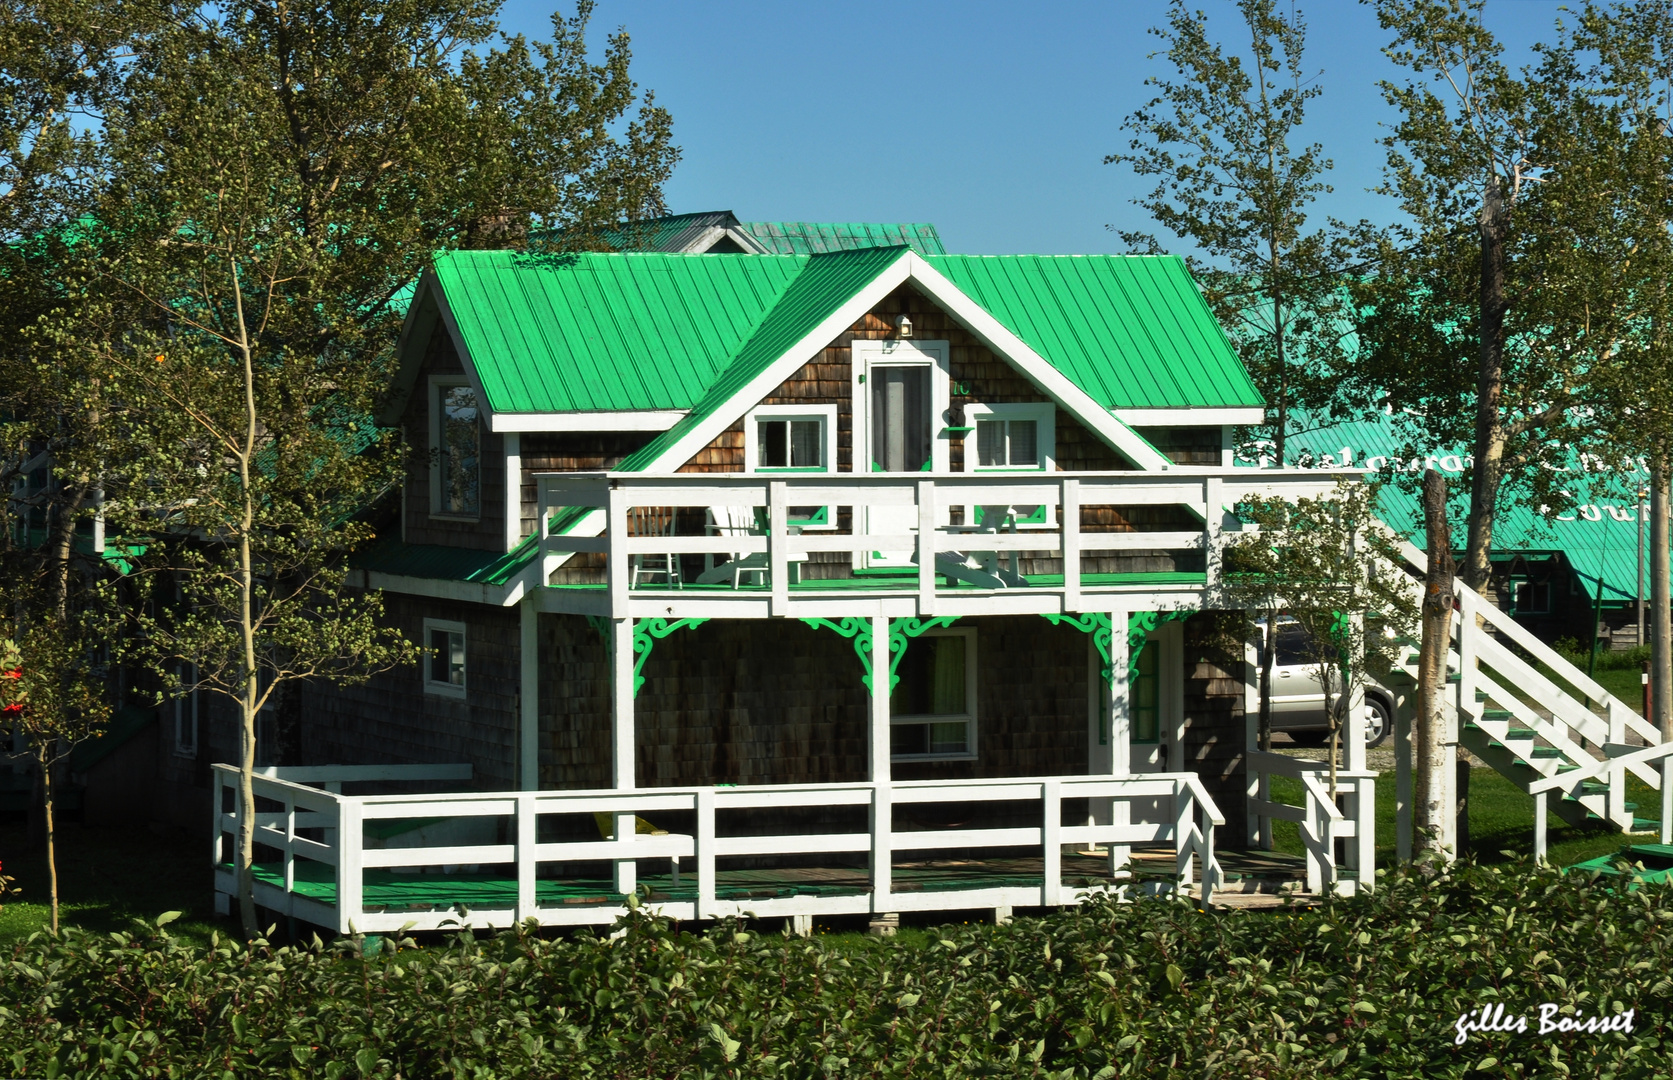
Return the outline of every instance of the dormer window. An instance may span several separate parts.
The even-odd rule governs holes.
[[[475,392],[468,384],[439,384],[432,385],[431,442],[434,452],[431,487],[433,516],[474,519],[481,515],[481,434],[480,411]]]

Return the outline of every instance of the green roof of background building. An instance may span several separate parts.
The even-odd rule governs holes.
[[[771,254],[816,254],[873,247],[906,245],[922,256],[948,254],[935,227],[927,223],[824,223],[802,222],[740,222],[738,226]]]
[[[1566,485],[1578,503],[1576,509],[1547,515],[1524,505],[1502,507],[1495,522],[1493,550],[1496,559],[1516,553],[1560,553],[1593,591],[1602,574],[1605,605],[1617,605],[1637,599],[1638,526],[1633,494],[1648,483],[1648,472],[1601,468],[1602,462],[1571,452],[1569,466],[1572,481]],[[1406,440],[1390,415],[1380,414],[1375,418],[1331,424],[1288,436],[1286,455],[1307,453],[1321,465],[1360,464],[1376,470],[1391,462],[1405,472],[1433,465],[1440,473],[1459,479],[1467,462],[1467,451],[1450,448],[1424,452],[1421,458],[1401,454]],[[1423,547],[1421,510],[1417,494],[1389,486],[1384,489],[1381,504],[1382,520]],[[1452,484],[1452,501],[1460,516],[1467,505],[1468,491],[1460,482]],[[1454,542],[1461,551],[1463,534],[1455,522]]]
[[[690,410],[700,405],[752,341],[779,340],[762,334],[772,327],[806,325],[802,305],[812,296],[834,311],[830,295],[850,281],[855,292],[871,279],[863,267],[887,265],[905,248],[858,249],[810,256],[687,255],[651,253],[543,255],[508,252],[448,252],[437,257],[435,272],[494,413],[535,413],[616,410]],[[1106,409],[1259,406],[1263,400],[1204,303],[1182,261],[1172,257],[940,256],[925,260]],[[814,275],[791,297],[791,284],[810,272]],[[782,302],[790,305],[769,322],[768,317]]]

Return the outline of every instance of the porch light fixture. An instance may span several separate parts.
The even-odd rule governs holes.
[[[902,313],[897,316],[896,322],[897,334],[900,338],[907,338],[911,337],[913,330],[912,323],[909,317],[906,313]]]

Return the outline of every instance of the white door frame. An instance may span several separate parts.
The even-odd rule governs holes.
[[[950,343],[946,340],[859,339],[851,342],[851,410],[852,422],[851,467],[855,473],[871,473],[870,373],[874,367],[903,366],[922,366],[930,368],[930,422],[931,428],[930,473],[897,475],[946,475],[950,470],[950,444],[945,432],[950,411]],[[875,521],[881,508],[868,508],[855,526],[862,531],[897,534],[916,530],[916,509],[906,506],[886,523]],[[886,552],[880,557],[867,553],[861,556],[861,568],[911,565],[911,555],[903,552]]]

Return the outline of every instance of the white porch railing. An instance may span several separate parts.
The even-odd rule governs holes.
[[[916,573],[902,578],[892,591],[915,596],[918,615],[1096,610],[1082,602],[1087,592],[1122,592],[1120,585],[1088,582],[1081,559],[1090,552],[1204,552],[1206,583],[1191,592],[1218,585],[1221,532],[1238,527],[1226,511],[1250,495],[1317,496],[1332,489],[1338,473],[1324,470],[1248,470],[1180,466],[1166,472],[1078,472],[918,476],[847,474],[680,474],[538,473],[537,481],[543,576],[573,553],[605,554],[608,601],[593,613],[618,618],[664,615],[672,602],[678,614],[700,614],[702,605],[727,604],[708,613],[749,617],[830,615],[830,589],[813,598],[791,589],[789,565],[817,552],[846,553],[855,566],[884,555]],[[768,591],[707,592],[699,599],[664,587],[651,596],[631,586],[634,556],[705,555],[721,560],[764,556]],[[629,511],[638,508],[705,508],[735,506],[765,507],[765,529],[758,535],[629,536]],[[1081,528],[1081,508],[1180,506],[1201,524],[1185,529],[1150,531],[1086,531]],[[1021,551],[1063,560],[1062,584],[1037,585],[994,570],[996,558]],[[985,526],[950,524],[953,507],[1052,507],[1045,523],[993,526],[1005,514],[992,514]],[[789,507],[828,506],[833,524],[842,509],[853,526],[849,531],[801,529],[787,525]],[[591,511],[560,534],[550,531],[553,514],[563,509]],[[939,589],[944,578],[957,578],[972,589]]]
[[[260,906],[346,933],[440,928],[465,922],[477,927],[504,927],[533,917],[545,925],[609,924],[626,911],[617,894],[591,903],[541,903],[539,865],[607,861],[617,865],[616,880],[633,879],[620,871],[639,860],[671,860],[685,892],[650,905],[677,919],[705,919],[747,914],[783,917],[1077,904],[1092,890],[1063,882],[1062,852],[1102,844],[1118,851],[1132,845],[1171,845],[1180,886],[1197,881],[1205,904],[1222,878],[1214,852],[1214,830],[1224,819],[1195,774],[766,786],[710,788],[387,795],[348,795],[308,785],[380,778],[365,770],[321,768],[271,772],[255,779],[255,795],[280,807],[257,812],[256,841],[282,855],[275,881],[258,879],[254,897]],[[742,899],[726,898],[715,864],[727,856],[862,855],[870,865],[868,886],[840,895],[797,895]],[[1010,883],[912,891],[891,888],[896,855],[983,849],[1033,849],[1043,868],[1038,886]],[[367,869],[416,871],[458,865],[505,867],[500,902],[486,904],[460,893],[470,912],[462,916],[446,898],[448,874],[402,875],[401,883],[430,885],[432,898],[417,906],[381,904],[365,883]],[[869,809],[868,831],[772,835],[729,835],[717,829],[718,812],[833,807]],[[1020,803],[1038,805],[1038,825],[980,829],[915,830],[894,828],[888,807],[915,804]],[[474,820],[501,818],[506,842],[368,848],[364,841],[367,823],[403,819]],[[690,814],[694,833],[631,834],[618,838],[539,842],[536,819],[551,815],[581,816],[590,828],[592,815],[663,817]],[[237,785],[237,770],[216,764],[215,877],[218,902],[225,911],[237,887],[228,863],[240,818],[221,803]],[[1064,824],[1064,799],[1142,803],[1171,799],[1171,813],[1156,822],[1128,824]],[[388,779],[417,779],[394,768],[383,770]],[[334,869],[328,876],[307,862]],[[679,877],[682,859],[691,871]]]
[[[1346,893],[1374,887],[1375,845],[1375,771],[1337,769],[1337,799],[1330,796],[1328,763],[1292,758],[1282,754],[1253,750],[1248,752],[1250,795],[1247,802],[1253,836],[1266,836],[1272,819],[1296,822],[1306,858],[1307,888],[1313,892],[1332,891]],[[1278,775],[1299,783],[1303,790],[1300,805],[1281,802],[1271,795],[1270,779]],[[1343,866],[1354,871],[1354,879],[1341,878],[1336,850],[1338,840],[1347,841]]]

